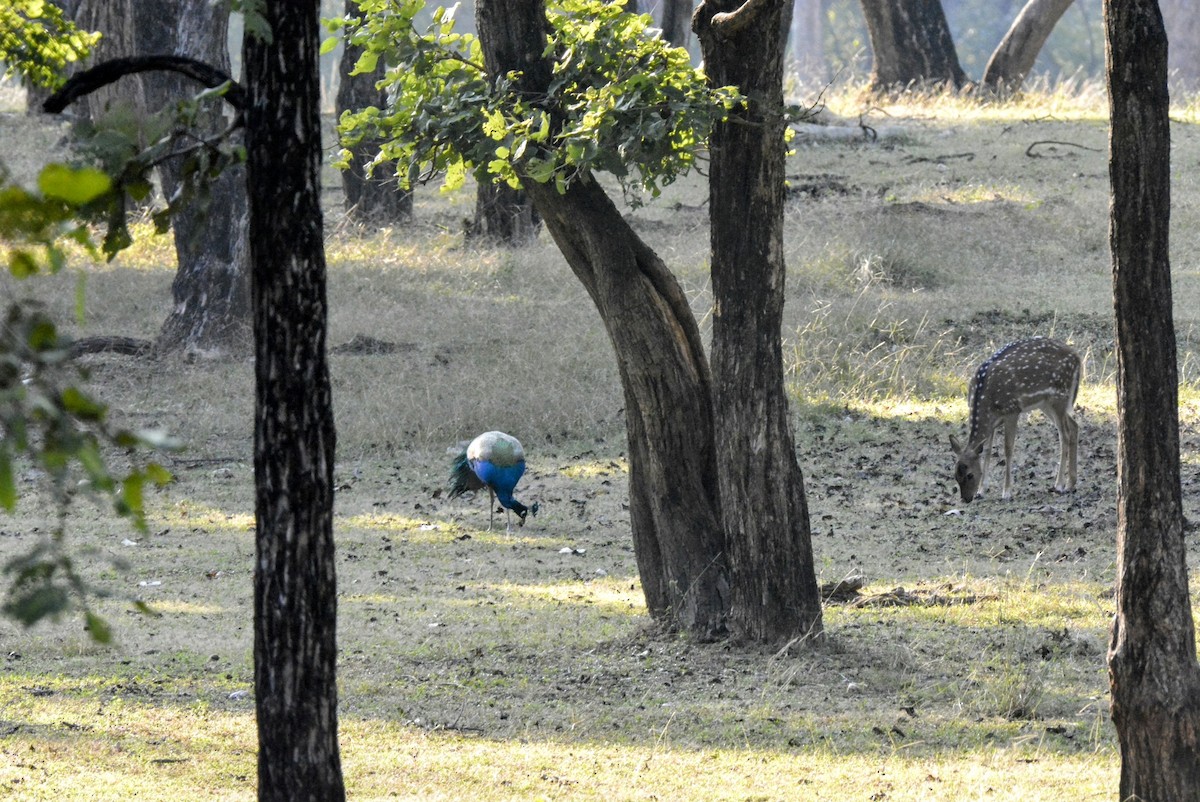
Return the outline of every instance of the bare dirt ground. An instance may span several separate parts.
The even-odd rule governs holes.
[[[803,143],[795,158],[796,196],[789,214],[789,350],[798,455],[804,471],[820,582],[863,575],[860,597],[827,605],[825,642],[766,648],[725,643],[700,645],[658,629],[644,616],[629,528],[620,392],[602,329],[549,242],[517,254],[466,251],[452,241],[466,201],[434,199],[414,231],[353,232],[331,215],[331,345],[369,336],[403,348],[335,351],[331,358],[339,429],[337,513],[341,702],[347,775],[365,799],[412,787],[411,798],[694,799],[694,767],[650,771],[667,753],[703,758],[734,751],[719,798],[792,799],[797,790],[836,799],[1076,799],[1088,782],[1116,788],[1104,662],[1115,566],[1116,472],[1102,153],[1061,146],[1053,157],[1024,155],[1032,141],[1054,140],[1103,147],[1102,123],[1030,117],[1016,121],[914,124],[903,139],[870,145]],[[27,799],[104,798],[104,790],[63,788],[97,769],[146,780],[135,791],[148,798],[193,798],[216,787],[239,799],[253,794],[251,365],[86,356],[95,388],[124,423],[173,429],[189,447],[165,459],[177,481],[154,500],[150,533],[141,537],[84,504],[68,524],[118,641],[113,649],[91,645],[76,618],[28,631],[2,619],[0,787]],[[1057,433],[1040,415],[1021,422],[1012,501],[1000,501],[995,464],[986,498],[963,506],[954,488],[948,434],[964,434],[966,379],[998,344],[1036,333],[1068,338],[1088,359],[1080,406],[1079,488],[1071,495],[1052,494]],[[522,437],[530,463],[516,496],[541,512],[514,534],[489,530],[482,499],[446,500],[447,447],[497,426]],[[87,271],[88,317],[76,332],[153,336],[168,298],[170,267]],[[638,211],[635,223],[667,253],[703,320],[707,313],[702,195]],[[1199,229],[1192,178],[1182,174],[1177,196],[1180,365],[1196,367],[1197,273],[1187,254]],[[54,524],[32,472],[23,473],[19,514],[0,519],[0,558],[27,548]],[[1181,407],[1186,515],[1200,521],[1200,408],[1191,389]],[[849,765],[918,765],[903,781],[870,767],[852,776],[795,767],[819,754]],[[37,291],[70,321],[73,277],[54,278]],[[604,775],[593,749],[642,748],[616,779]],[[1200,162],[1190,123],[1175,141],[1180,165]],[[458,763],[451,781],[440,761],[460,751],[494,749]],[[554,760],[502,751],[551,744]],[[128,599],[146,600],[157,614],[136,615]],[[974,778],[964,765],[985,763],[993,774]],[[789,786],[764,767],[785,763]]]

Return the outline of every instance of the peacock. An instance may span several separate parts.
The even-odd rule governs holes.
[[[515,487],[525,471],[525,459],[522,445],[515,437],[499,431],[490,431],[477,436],[454,460],[451,471],[449,497],[454,498],[465,492],[487,487],[489,491],[489,531],[493,526],[496,499],[506,509],[507,531],[511,532],[511,511],[519,516],[519,525],[523,527],[527,514],[537,515],[538,504],[527,507],[512,497]]]

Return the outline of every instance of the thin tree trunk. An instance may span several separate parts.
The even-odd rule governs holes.
[[[256,489],[255,684],[258,735],[259,800],[343,800],[345,796],[337,738],[336,631],[337,598],[332,529],[335,434],[329,374],[325,355],[327,310],[320,188],[321,147],[318,54],[320,31],[317,0],[267,0],[260,7],[273,35],[271,43],[247,35],[242,52],[250,101],[246,118],[247,178],[250,191],[251,253],[256,359],[255,474]]]
[[[954,44],[940,0],[860,0],[867,26],[874,59],[870,83],[873,90],[882,92],[901,91],[915,85],[946,85],[959,89],[969,82],[960,65]]]
[[[554,239],[597,307],[614,347],[625,393],[630,469],[630,510],[636,557],[648,608],[655,619],[704,639],[723,634],[728,604],[728,577],[717,493],[709,371],[698,327],[682,289],[660,258],[636,236],[611,200],[594,180],[575,181],[562,196],[553,186],[526,180],[526,190]],[[550,80],[550,64],[542,55],[546,42],[547,24],[542,0],[478,0],[476,7],[477,26],[488,71],[497,76],[521,67],[521,89],[544,94]]]
[[[354,220],[379,224],[396,223],[412,217],[413,200],[411,191],[402,190],[397,181],[394,162],[388,161],[378,165],[369,177],[364,169],[377,155],[379,148],[378,142],[367,139],[350,146],[351,160],[348,168],[341,171],[341,175],[347,213]],[[340,65],[340,79],[336,100],[336,108],[338,116],[347,111],[355,111],[368,107],[387,108],[386,93],[375,86],[383,78],[386,65],[381,59],[373,72],[356,75],[351,74],[364,48],[345,42]],[[345,15],[350,16],[357,12],[358,6],[353,0],[346,0]]]
[[[690,39],[693,8],[692,0],[662,0],[662,18],[661,25],[664,39],[676,46],[686,48]]]
[[[1170,153],[1167,82],[1167,40],[1156,0],[1106,0],[1104,7],[1111,120],[1109,157],[1111,186],[1110,225],[1117,341],[1118,453],[1117,609],[1108,656],[1113,718],[1121,748],[1120,798],[1156,802],[1200,799],[1200,668],[1197,664],[1185,552],[1180,471],[1176,346],[1172,315],[1169,257]]]
[[[981,83],[985,89],[1001,94],[1017,92],[1033,67],[1039,53],[1059,20],[1070,6],[1074,0],[1029,0],[1018,15],[987,63]]]
[[[194,202],[171,219],[177,258],[177,270],[172,286],[172,308],[161,328],[155,347],[160,352],[180,352],[210,356],[240,356],[250,354],[250,297],[248,255],[248,220],[245,168],[233,166],[211,181],[204,204]],[[141,54],[172,54],[192,57],[227,73],[231,70],[227,42],[229,7],[204,0],[144,0],[138,5],[135,22],[137,48]],[[148,110],[156,112],[196,93],[196,84],[175,73],[151,72],[140,75]],[[164,196],[172,197],[184,183],[182,158],[165,162],[159,169]],[[200,117],[197,135],[210,137],[227,127],[219,106]]]
[[[705,0],[695,18],[708,76],[717,85],[735,85],[752,100],[744,113],[716,126],[711,136],[710,205],[714,307],[712,356],[718,474],[724,526],[732,571],[731,630],[735,636],[764,642],[822,633],[822,611],[816,583],[808,512],[802,475],[795,456],[784,379],[781,338],[785,275],[783,239],[785,126],[782,116],[782,43],[776,34],[781,24],[782,0],[739,8],[738,0]]]
[[[790,38],[792,65],[802,81],[824,83],[828,78],[823,36],[824,32],[824,23],[822,7],[822,0],[796,0],[790,19],[791,34]]]

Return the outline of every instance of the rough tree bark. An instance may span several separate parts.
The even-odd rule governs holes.
[[[378,143],[367,139],[350,148],[352,156],[349,168],[341,172],[347,214],[354,220],[374,224],[384,224],[400,222],[411,217],[413,212],[412,192],[401,189],[396,180],[395,163],[390,161],[378,165],[371,176],[367,176],[364,167],[378,154]],[[336,110],[339,118],[344,111],[355,111],[371,106],[385,109],[387,104],[386,93],[375,86],[382,77],[387,66],[381,60],[374,71],[357,75],[351,74],[363,51],[362,47],[345,42],[339,70],[340,81],[336,98]],[[344,11],[347,16],[356,14],[359,6],[352,0],[347,0]]]
[[[1022,9],[987,63],[981,83],[984,88],[999,94],[1008,94],[1018,91],[1032,68],[1043,46],[1059,20],[1071,5],[1074,0],[1029,0]]]
[[[255,469],[256,494],[255,679],[258,738],[258,794],[260,800],[343,800],[345,796],[337,738],[336,631],[337,600],[332,525],[335,434],[326,350],[326,281],[319,175],[322,160],[318,61],[320,31],[317,0],[266,0],[259,7],[273,34],[271,43],[249,35],[242,46],[249,102],[246,116],[247,174],[250,203],[252,287],[256,364]]]
[[[538,212],[523,189],[514,189],[503,183],[482,182],[477,185],[476,201],[474,217],[467,226],[466,233],[468,240],[520,246],[530,243],[537,237],[542,222]]]
[[[560,195],[554,187],[527,181],[525,189],[570,265],[596,305],[614,347],[624,390],[630,471],[630,513],[637,561],[648,608],[655,620],[705,639],[723,635],[728,604],[728,577],[720,519],[713,437],[709,369],[698,327],[682,289],[660,258],[635,234],[614,204],[594,180],[581,180]],[[478,0],[475,16],[487,70],[494,76],[519,68],[523,71],[521,89],[544,94],[550,80],[550,63],[543,57],[548,29],[543,0]]]
[[[80,0],[75,9],[75,21],[79,28],[90,31],[99,31],[104,35],[81,67],[86,68],[108,60],[134,55],[138,55],[134,37],[134,0]],[[121,86],[109,85],[88,95],[86,101],[86,113],[88,118],[94,120],[101,116],[117,101],[127,103],[140,113],[144,107],[140,92],[140,82]]]
[[[1121,748],[1120,798],[1154,802],[1200,799],[1200,668],[1197,664],[1185,552],[1180,471],[1176,351],[1172,314],[1168,242],[1170,215],[1170,149],[1167,82],[1167,40],[1156,0],[1105,0],[1104,11],[1110,110],[1110,231],[1117,340],[1118,454],[1117,608],[1108,655],[1113,717]]]
[[[179,352],[210,357],[242,356],[250,353],[250,296],[248,258],[248,221],[245,168],[237,167],[226,170],[209,184],[207,202],[199,209],[195,203],[171,218],[178,266],[172,285],[172,308],[161,328],[154,346],[159,353]],[[231,71],[227,40],[229,10],[226,4],[199,0],[143,0],[138,4],[134,22],[135,42],[141,54],[168,53],[192,57],[227,73]],[[162,110],[195,92],[194,84],[175,73],[153,72],[140,76],[148,110]],[[182,158],[165,162],[159,169],[163,194],[171,198],[183,183]],[[204,127],[193,134],[212,137],[228,126],[221,107],[215,106],[199,122]]]
[[[870,84],[874,91],[886,92],[903,90],[913,85],[947,85],[959,89],[969,82],[961,66],[940,0],[860,0],[873,52],[873,65]]]
[[[715,127],[710,140],[710,211],[712,254],[711,274],[714,299],[712,361],[718,477],[732,576],[731,631],[740,638],[767,641],[822,633],[822,612],[815,576],[808,510],[801,471],[796,460],[784,380],[781,337],[785,276],[783,240],[785,127],[782,111],[783,42],[776,34],[782,23],[783,0],[704,0],[694,19],[707,73],[714,85],[736,85],[750,100],[746,110]]]

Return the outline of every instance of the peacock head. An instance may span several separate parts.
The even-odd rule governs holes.
[[[523,527],[527,516],[537,516],[539,509],[539,503],[535,502],[532,506],[527,507],[514,499],[513,503],[510,509],[518,515],[519,519],[519,525]]]

